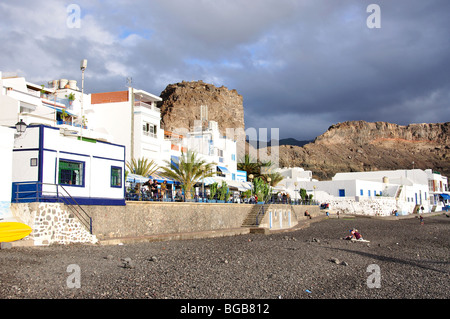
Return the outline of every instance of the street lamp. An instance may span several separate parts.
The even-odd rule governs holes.
[[[297,205],[297,199],[296,198],[298,182],[294,182],[294,187],[295,201]]]
[[[84,85],[84,74],[85,70],[87,67],[87,60],[85,59],[83,59],[80,64],[80,68],[82,72],[82,87],[81,94],[82,92],[81,99],[81,110],[80,114],[81,120],[81,127],[80,134],[82,137],[82,132],[84,123],[83,114],[84,116],[83,105]]]
[[[19,132],[19,136],[20,135],[25,132],[25,131],[27,127],[26,123],[21,119],[20,120],[20,121],[15,124],[16,130],[18,134]]]
[[[250,180],[251,186],[250,184],[251,188],[251,198],[253,195],[253,191],[252,193],[253,189],[253,186],[252,181],[254,177],[253,173],[252,175],[251,173],[248,177]]]

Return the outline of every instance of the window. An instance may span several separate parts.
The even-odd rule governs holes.
[[[360,195],[363,196],[363,189],[360,189]]]
[[[345,189],[339,189],[339,197],[345,197]]]
[[[120,167],[116,167],[112,166],[111,169],[111,187],[122,187],[122,168]]]
[[[156,138],[157,136],[157,129],[156,125],[149,123],[144,122],[143,125],[143,134],[150,137]]]
[[[371,191],[369,189],[368,191],[368,195],[370,198],[371,195]]]
[[[177,170],[179,167],[180,160],[178,156],[176,156],[172,155],[171,158],[171,167],[175,167]]]
[[[233,154],[231,156],[232,161],[236,161],[236,156],[237,155]]]
[[[59,162],[59,171],[58,180],[59,184],[65,185],[80,186],[84,186],[84,162],[80,162],[68,160],[64,160],[60,159]]]

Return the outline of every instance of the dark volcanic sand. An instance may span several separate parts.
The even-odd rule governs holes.
[[[111,246],[77,245],[6,249],[0,251],[0,298],[56,298],[60,299],[79,298],[131,299],[142,298],[195,299],[199,298],[226,299],[301,299],[306,298],[351,299],[392,299],[403,298],[450,299],[450,235],[450,218],[441,215],[434,217],[426,217],[424,226],[415,218],[399,220],[385,220],[365,218],[347,219],[329,219],[312,224],[307,229],[269,235],[258,235],[254,234],[210,239],[128,244]],[[368,266],[374,264],[380,266],[381,288],[368,288],[367,279],[372,273],[367,271]],[[81,271],[80,288],[68,288],[66,279],[74,273],[67,271],[68,265],[78,265]],[[369,243],[354,243],[340,239],[353,227],[357,227]],[[332,262],[333,257],[348,265]],[[127,265],[122,261],[129,257],[132,261]]]

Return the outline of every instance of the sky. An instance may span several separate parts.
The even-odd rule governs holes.
[[[353,120],[382,121],[404,125],[412,123],[438,123],[450,121],[450,0],[181,0],[103,1],[20,0],[10,1],[0,0],[0,71],[25,77],[28,81],[39,84],[62,78],[81,81],[80,61],[87,58],[88,66],[85,72],[85,93],[126,90],[127,78],[132,77],[132,86],[159,96],[167,85],[184,81],[202,81],[236,90],[243,98],[246,128],[278,129],[280,138],[311,140],[323,133],[333,124]]]

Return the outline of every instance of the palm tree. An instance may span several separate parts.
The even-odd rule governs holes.
[[[277,172],[273,173],[261,175],[261,178],[266,182],[267,182],[269,177],[271,179],[269,185],[270,183],[270,186],[274,187],[280,182],[284,179],[284,176]]]
[[[158,169],[159,168],[157,164],[152,160],[149,161],[147,158],[142,157],[142,158],[135,160],[137,159],[132,159],[131,162],[127,162],[126,165],[130,172],[130,173],[140,175],[146,177],[147,177],[155,173]]]
[[[251,174],[255,176],[259,176],[260,172],[260,167],[259,163],[250,157],[249,154],[245,154],[244,158],[239,162],[237,164],[237,169],[239,170],[246,171],[248,176]]]
[[[216,173],[213,171],[214,163],[206,163],[206,161],[202,159],[198,159],[196,153],[192,151],[188,151],[187,154],[182,153],[178,165],[170,161],[165,161],[169,167],[161,167],[162,171],[163,169],[162,176],[163,175],[177,181],[181,184],[185,194],[185,199],[192,199],[191,194],[193,190],[194,185],[203,177],[211,177]]]

